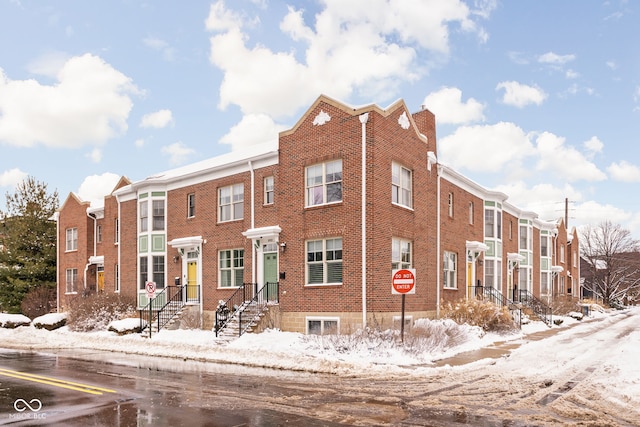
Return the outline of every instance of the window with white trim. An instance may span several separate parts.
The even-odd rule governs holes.
[[[119,264],[115,264],[114,269],[115,290],[115,292],[120,292],[120,275]]]
[[[407,207],[412,209],[412,171],[404,167],[397,163],[393,162],[392,165],[392,203]]]
[[[102,241],[102,225],[97,225],[96,230],[96,239],[97,243],[101,243]]]
[[[306,189],[305,196],[305,206],[307,207],[340,202],[342,201],[342,159],[337,160],[331,161],[310,166],[305,168],[305,185]]]
[[[195,217],[195,212],[196,204],[195,193],[191,193],[187,195],[187,217],[190,218]]]
[[[265,205],[274,203],[274,176],[264,177],[264,203]]]
[[[75,228],[72,228],[66,229],[66,251],[76,251],[78,248],[78,229],[74,227]]]
[[[412,268],[412,242],[408,240],[396,238],[392,238],[392,270],[404,269],[408,268]]]
[[[457,274],[457,254],[453,252],[448,251],[444,251],[443,262],[443,270],[444,288],[456,288],[457,286],[456,278]]]
[[[449,193],[448,198],[448,215],[449,217],[453,217],[454,211],[454,195],[453,193]]]
[[[243,284],[244,276],[244,249],[230,249],[219,251],[219,287],[238,287]]]
[[[119,236],[120,232],[119,227],[119,219],[117,218],[115,218],[114,223],[115,232],[114,239],[115,244],[118,244],[119,242]]]
[[[157,288],[164,288],[165,284],[165,255],[153,255],[152,258],[152,272],[153,282],[155,282]]]
[[[139,232],[147,232],[148,230],[148,201],[144,200],[146,201],[143,201],[139,202],[139,223],[140,227]]]
[[[313,318],[307,317],[307,334],[312,335],[323,335],[338,334],[339,330],[339,318]]]
[[[78,270],[74,268],[68,268],[70,269],[66,269],[66,293],[77,293],[78,291],[77,282]]]
[[[236,184],[219,188],[218,193],[218,201],[219,209],[218,222],[225,222],[243,219],[244,211],[244,184]]]
[[[152,227],[154,231],[160,231],[165,229],[165,203],[164,199],[160,200],[152,200],[152,210],[153,222]]]
[[[474,223],[474,206],[473,202],[469,202],[469,224],[473,225]]]
[[[329,284],[342,284],[343,263],[342,238],[332,238],[330,239],[307,241],[306,246],[307,255],[306,266],[306,282],[308,285]]]

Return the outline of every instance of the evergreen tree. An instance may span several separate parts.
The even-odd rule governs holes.
[[[57,190],[50,195],[47,191],[47,184],[36,181],[33,177],[29,177],[17,186],[14,194],[6,194],[7,210],[0,213],[0,312],[19,313],[21,309],[21,303],[26,294],[41,287],[55,289],[56,279],[56,224],[53,217],[59,205]]]

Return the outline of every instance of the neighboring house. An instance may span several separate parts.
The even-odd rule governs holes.
[[[218,302],[229,297],[242,283],[279,283],[279,326],[282,330],[309,333],[352,330],[365,324],[392,325],[401,315],[401,296],[392,294],[392,269],[415,268],[415,294],[406,295],[406,320],[438,316],[441,302],[473,297],[480,287],[493,287],[510,298],[526,290],[537,297],[550,298],[557,295],[579,296],[578,240],[574,230],[569,234],[562,221],[543,221],[533,212],[524,211],[508,203],[506,194],[489,191],[437,161],[435,118],[426,108],[412,115],[401,99],[385,109],[372,105],[355,108],[321,95],[290,131],[281,132],[277,141],[265,143],[158,174],[133,183],[123,178],[101,207],[92,207],[71,194],[59,211],[59,254],[58,275],[61,309],[65,309],[64,296],[88,290],[134,294],[141,308],[148,303],[144,284],[152,280],[159,289],[175,284],[187,285],[186,303],[197,306],[203,315],[205,328],[211,328]]]

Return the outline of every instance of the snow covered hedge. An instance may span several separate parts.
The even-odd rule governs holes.
[[[21,326],[29,326],[31,323],[31,319],[21,314],[12,314],[0,313],[0,327],[12,329]]]
[[[66,325],[67,315],[66,313],[51,313],[35,318],[32,322],[33,326],[39,329],[54,330]]]
[[[140,333],[141,331],[141,322],[139,318],[125,318],[125,319],[113,321],[109,323],[108,327],[108,331],[115,332],[119,335],[124,335],[134,333]],[[142,324],[146,326],[146,322],[142,321]]]

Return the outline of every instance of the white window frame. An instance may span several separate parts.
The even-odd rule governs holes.
[[[474,204],[473,202],[469,202],[469,224],[472,225],[474,224]]]
[[[116,294],[120,292],[120,271],[119,264],[116,263],[114,266],[115,290]]]
[[[264,178],[264,195],[263,204],[268,205],[270,205],[274,203],[274,178],[273,176],[269,176]]]
[[[187,196],[187,218],[191,218],[195,217],[196,207],[196,202],[195,193],[189,193]]]
[[[320,334],[313,334],[316,335],[326,335],[325,330],[327,329],[326,324],[328,322],[335,322],[336,326],[335,334],[339,334],[340,328],[340,317],[323,317],[307,316],[305,319],[305,324],[306,334],[308,335],[312,334],[310,333],[309,322],[320,322]]]
[[[392,270],[412,268],[413,266],[412,262],[413,260],[412,252],[413,248],[413,242],[407,239],[393,238],[392,241],[392,255],[391,264]]]
[[[244,248],[234,248],[232,249],[223,249],[218,252],[218,287],[226,289],[237,288],[243,284],[244,278]],[[223,272],[230,272],[229,283],[223,283]],[[222,265],[223,261],[228,261],[228,265]],[[228,255],[223,258],[223,253]]]
[[[96,242],[98,243],[102,243],[102,225],[97,225],[96,228]]]
[[[343,269],[344,265],[343,254],[343,241],[342,237],[334,237],[332,238],[309,240],[305,242],[305,246],[306,260],[305,265],[306,277],[305,282],[306,286],[341,285],[343,280]],[[313,266],[322,266],[322,282],[311,282],[312,277],[311,270]],[[329,272],[339,265],[340,269],[339,271],[340,277],[340,281],[329,281]],[[313,253],[314,259],[309,259]],[[321,259],[316,259],[319,253]],[[339,247],[335,245],[339,243]]]
[[[66,294],[77,294],[78,292],[77,286],[78,276],[78,269],[74,268],[67,268],[66,271]]]
[[[411,170],[396,162],[392,162],[392,203],[396,205],[412,209],[413,208],[412,199],[412,184],[413,174]]]
[[[238,183],[218,188],[218,223],[240,220],[244,218],[244,183]]]
[[[453,218],[454,214],[454,195],[451,191],[448,195],[448,216],[452,218]]]
[[[115,218],[114,225],[115,231],[114,240],[114,244],[119,244],[119,239],[120,235],[119,218]]]
[[[66,231],[66,252],[77,251],[78,249],[78,229],[77,227],[73,227],[71,228],[67,228]]]
[[[311,207],[339,203],[343,201],[343,168],[342,159],[338,159],[312,165],[305,168],[305,207]],[[332,198],[332,192],[328,189],[334,186],[339,189],[339,197]]]
[[[443,284],[444,288],[449,289],[457,289],[457,268],[458,264],[457,257],[457,253],[450,251],[444,251],[443,256]]]

